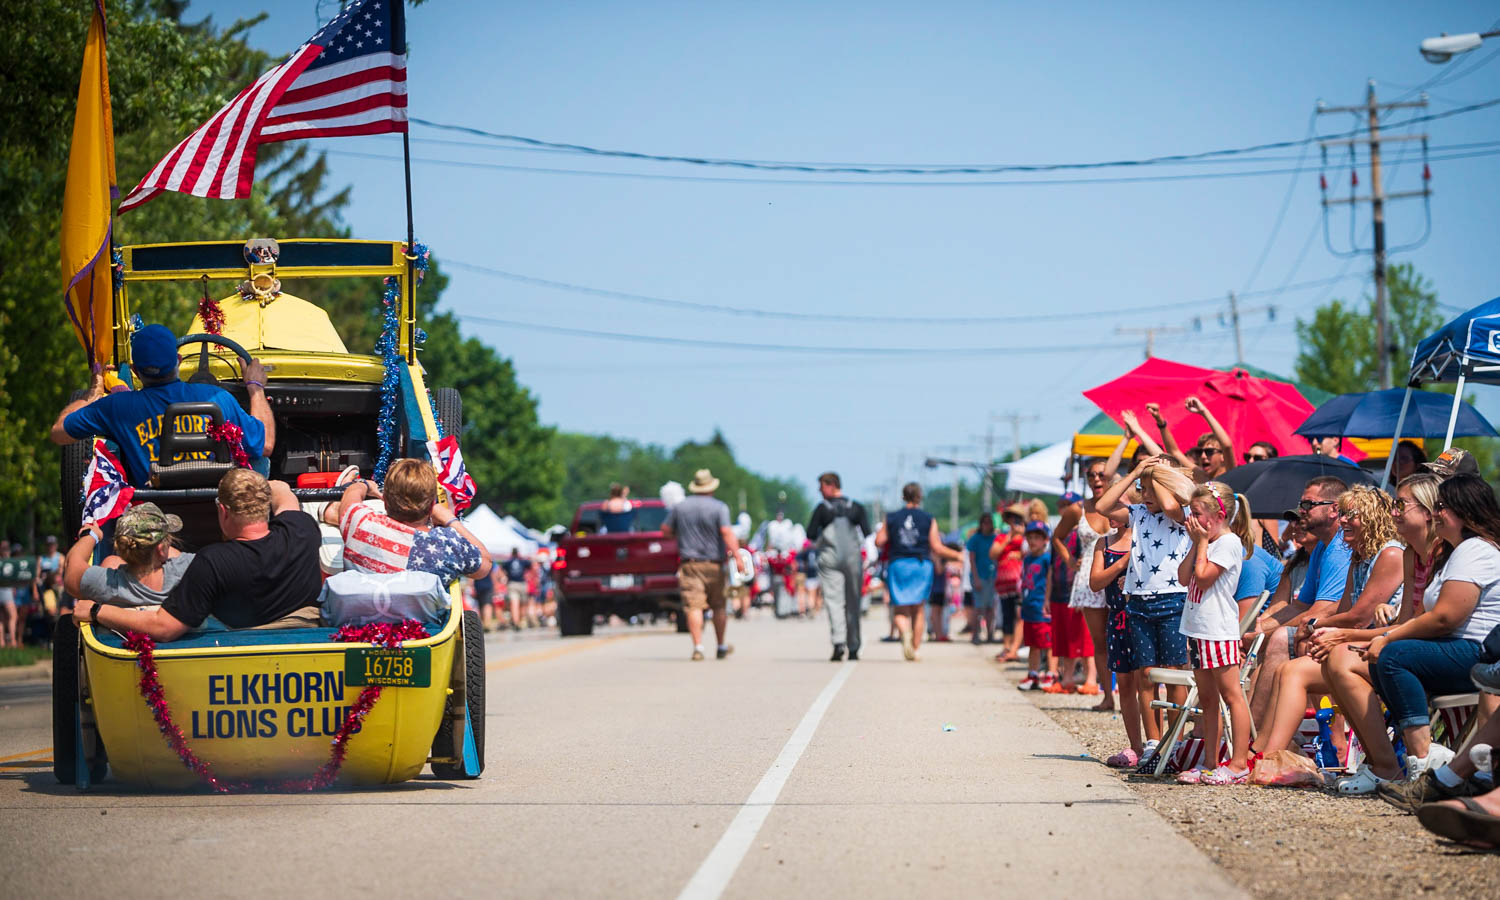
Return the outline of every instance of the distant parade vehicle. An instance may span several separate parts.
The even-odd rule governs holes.
[[[309,783],[309,779],[344,785],[395,783],[416,777],[427,765],[440,778],[478,778],[484,766],[485,649],[479,615],[464,610],[458,581],[422,625],[428,636],[410,636],[395,646],[375,646],[367,640],[340,640],[332,627],[201,631],[153,647],[160,697],[143,699],[146,655],[117,632],[63,618],[54,641],[54,757],[57,780],[83,787],[108,775],[156,788],[187,788],[213,777],[223,784]],[[123,369],[130,365],[131,291],[146,283],[186,282],[206,298],[180,346],[198,348],[181,363],[182,380],[220,385],[243,404],[248,396],[243,373],[254,352],[270,373],[265,390],[280,435],[269,461],[269,478],[286,480],[301,502],[336,501],[344,490],[334,480],[348,466],[368,476],[384,456],[427,458],[440,430],[455,436],[462,428],[461,397],[451,388],[428,392],[416,353],[419,340],[412,278],[415,258],[402,242],[351,240],[256,240],[122,246],[114,295],[113,363]],[[180,544],[189,551],[221,539],[215,508],[219,479],[235,465],[229,439],[181,423],[222,415],[212,402],[168,406],[148,484],[134,487],[134,497],[181,518]],[[382,356],[348,352],[324,309],[279,289],[281,278],[309,281],[358,278],[365,285],[385,279],[387,310]],[[63,446],[62,485],[69,534],[78,531],[84,515],[79,489],[97,442],[89,440]],[[380,614],[352,624],[399,623],[399,596],[374,597]],[[212,281],[238,282],[240,291],[220,301],[207,300]],[[330,764],[330,745],[343,727],[344,756]],[[350,718],[349,709],[364,705],[367,714]]]
[[[577,508],[569,533],[558,540],[558,554],[553,564],[557,596],[557,617],[562,636],[591,634],[596,615],[614,615],[624,618],[670,612],[676,615],[680,632],[686,628],[676,574],[678,563],[678,544],[660,531],[669,510],[660,499],[631,500],[627,512],[607,512],[603,502],[586,502]]]

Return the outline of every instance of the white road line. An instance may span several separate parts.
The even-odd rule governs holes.
[[[813,702],[779,754],[694,875],[679,895],[679,900],[717,900],[727,887],[768,816],[785,784],[834,698],[856,667],[846,661]]]

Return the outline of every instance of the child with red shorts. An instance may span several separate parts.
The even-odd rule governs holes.
[[[1077,680],[1077,670],[1081,662],[1092,665],[1094,646],[1081,610],[1070,605],[1074,575],[1062,558],[1057,558],[1052,565],[1052,577],[1049,597],[1053,655],[1059,676],[1057,681],[1043,688],[1048,693],[1070,694],[1083,692],[1091,694],[1100,694],[1091,670],[1085,672],[1085,680],[1089,687],[1086,691],[1081,689]],[[1077,561],[1080,551],[1080,537],[1076,530],[1067,537],[1065,545],[1073,559]]]
[[[1053,578],[1050,554],[1047,550],[1049,536],[1046,524],[1034,521],[1027,524],[1025,530],[1026,553],[1023,557],[1021,592],[1021,615],[1023,626],[1023,642],[1029,651],[1027,677],[1017,685],[1019,690],[1043,690],[1056,681],[1056,663],[1050,652],[1052,647],[1051,626],[1048,613],[1048,599]],[[1045,658],[1047,669],[1041,667]]]

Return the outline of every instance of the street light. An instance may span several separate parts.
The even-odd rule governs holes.
[[[1470,33],[1455,35],[1444,34],[1438,37],[1424,39],[1420,45],[1420,53],[1428,61],[1437,65],[1450,61],[1453,56],[1474,50],[1482,45],[1483,39],[1500,36],[1500,30],[1482,33]]]

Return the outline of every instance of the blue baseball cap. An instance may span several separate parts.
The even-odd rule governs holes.
[[[1037,533],[1046,536],[1050,534],[1047,524],[1037,521],[1033,521],[1026,524],[1024,534]]]
[[[1061,495],[1061,503],[1070,505],[1081,502],[1083,499],[1082,495],[1073,491],[1068,491]]]
[[[165,325],[153,324],[144,327],[134,333],[131,339],[133,371],[143,378],[153,380],[175,380],[179,358],[176,337]]]

